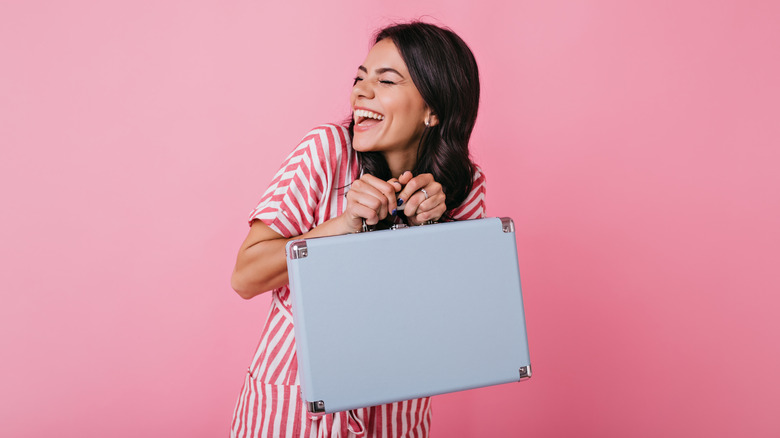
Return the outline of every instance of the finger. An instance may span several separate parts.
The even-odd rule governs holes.
[[[396,198],[396,187],[388,182],[369,174],[365,174],[358,180],[367,183],[381,195],[385,200],[385,204],[383,208],[385,212],[390,212],[396,209],[397,205]],[[384,218],[386,213],[381,217]]]
[[[346,208],[350,208],[350,202],[365,206],[373,210],[378,215],[380,219],[384,219],[388,215],[388,210],[387,206],[388,202],[387,197],[381,192],[374,187],[359,180],[353,183],[351,188],[347,195],[348,204]],[[369,217],[361,216],[367,219]]]
[[[425,211],[417,214],[414,218],[414,225],[419,225],[424,223],[428,221],[438,221],[442,217],[446,210],[445,204],[441,203],[431,210]]]
[[[442,209],[446,211],[446,204],[445,206],[446,197],[443,192],[439,192],[438,194],[431,196],[419,203],[415,213],[418,215],[422,213],[431,211],[437,208],[442,205]],[[423,193],[421,191],[417,193]],[[415,195],[413,198],[417,197]]]
[[[400,192],[402,190],[403,186],[398,180],[397,178],[391,178],[391,179],[387,181],[394,189],[396,193]]]
[[[443,192],[441,184],[437,182],[433,181],[412,194],[408,201],[404,205],[404,213],[409,217],[422,211],[430,210],[440,203],[444,202],[446,197]],[[429,176],[421,178],[417,177],[404,187],[404,191],[413,189],[417,184],[433,178],[430,174],[426,174]],[[421,208],[420,206],[426,204]]]
[[[446,211],[445,195],[441,192],[439,195],[430,198],[422,202],[417,208],[415,214],[411,216],[407,216],[409,219],[411,225],[418,225],[430,220],[433,221],[438,221],[443,216]]]
[[[407,217],[412,218],[421,214],[430,212],[422,222],[426,220],[438,220],[446,210],[446,197],[440,184],[436,182],[433,182],[427,186],[422,188],[418,192],[414,193],[404,207],[404,211]]]
[[[425,199],[425,195],[419,191],[415,193],[400,207],[399,208],[403,209],[404,214],[408,217],[412,217],[419,213],[418,209],[420,205]]]
[[[410,199],[403,207],[404,214],[408,217],[413,217],[431,211],[440,211],[440,214],[437,216],[433,214],[430,216],[437,220],[446,210],[446,196],[441,192],[433,196],[426,198],[424,193],[421,190],[412,195]]]
[[[377,208],[378,213],[382,219],[387,216],[388,212],[392,211],[396,206],[395,187],[390,184],[371,175],[365,175],[353,183],[354,188],[357,184],[358,193],[370,194],[381,202],[381,206],[377,207],[372,203],[368,204],[373,208]]]
[[[346,218],[347,224],[351,232],[357,232],[361,230],[364,221],[369,221],[363,216],[368,216],[372,218],[377,213],[370,208],[355,202],[349,202],[343,214]]]
[[[379,222],[380,218],[375,210],[365,205],[356,203],[351,210],[353,216],[365,220],[366,225],[375,225]]]
[[[403,190],[398,194],[398,199],[404,202],[408,201],[411,196],[421,188],[425,187],[434,181],[431,174],[427,173],[416,176],[410,179],[404,186]],[[403,182],[403,180],[399,178],[400,181]]]
[[[406,171],[402,173],[402,174],[398,179],[402,186],[407,184],[413,177],[414,176],[411,171]]]

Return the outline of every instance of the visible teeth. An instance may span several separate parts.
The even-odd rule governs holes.
[[[383,115],[366,110],[360,109],[356,109],[354,112],[355,117],[374,118],[372,119],[380,120],[380,121],[384,119]]]

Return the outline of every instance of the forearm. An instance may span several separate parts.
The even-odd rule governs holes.
[[[298,239],[329,236],[350,233],[340,216],[323,223],[306,233],[289,239],[282,237],[275,233],[276,238],[263,239],[253,242],[248,238],[240,250],[231,279],[231,287],[243,298],[248,299],[270,290],[276,289],[289,283],[287,272],[285,249],[287,242]],[[266,237],[269,231],[261,231]]]
[[[275,289],[287,283],[285,248],[286,243],[289,239],[282,238],[259,242],[246,248],[240,250],[231,279],[231,286],[242,298],[249,299],[266,291]]]

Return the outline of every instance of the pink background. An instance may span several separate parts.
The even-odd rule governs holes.
[[[436,397],[432,437],[485,436],[577,437],[780,436],[780,335],[778,262],[780,258],[780,122],[780,3],[773,1],[661,1],[375,2],[123,1],[1,1],[0,6],[0,201],[0,291],[0,437],[227,436],[232,410],[259,335],[270,295],[243,302],[228,286],[236,250],[248,230],[244,220],[285,155],[311,126],[346,117],[351,79],[366,53],[371,32],[393,20],[424,16],[453,28],[470,44],[478,59],[483,87],[480,117],[472,140],[473,154],[488,175],[488,215],[515,218],[534,376],[530,381]]]

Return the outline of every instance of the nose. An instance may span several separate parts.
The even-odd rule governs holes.
[[[374,91],[368,80],[366,79],[361,81],[357,81],[353,87],[352,93],[354,100],[360,97],[368,99],[372,99],[374,96]]]

